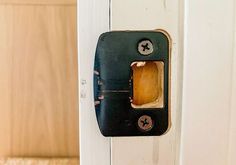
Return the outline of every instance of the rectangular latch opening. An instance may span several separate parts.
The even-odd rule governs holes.
[[[132,83],[133,81],[132,88],[133,88],[132,93],[131,105],[134,109],[155,108],[163,108],[164,106],[164,62],[160,61],[137,61],[139,62],[134,62],[131,64],[132,74]]]

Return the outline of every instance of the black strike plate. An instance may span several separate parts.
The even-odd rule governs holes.
[[[94,71],[94,97],[96,114],[98,123],[101,133],[105,136],[159,136],[164,134],[170,129],[170,61],[171,43],[169,35],[165,32],[161,30],[157,31],[120,31],[108,32],[101,35],[98,41],[95,58]],[[133,98],[133,73],[131,65],[135,62],[160,62],[163,67],[163,72],[162,80],[163,78],[162,93],[163,91],[162,100],[162,106],[157,107],[153,106],[143,108],[142,106],[136,107],[131,105]]]

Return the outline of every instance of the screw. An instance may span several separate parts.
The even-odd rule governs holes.
[[[153,122],[151,117],[147,115],[145,115],[141,116],[138,120],[138,125],[140,129],[144,131],[148,131],[152,129],[153,125]]]
[[[149,40],[143,40],[139,42],[138,46],[138,50],[140,54],[144,55],[148,55],[152,53],[153,51],[153,45],[151,41]]]

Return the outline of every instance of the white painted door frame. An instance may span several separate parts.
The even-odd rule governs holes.
[[[231,165],[236,164],[235,160],[236,154],[235,150],[236,146],[235,144],[236,138],[235,133],[236,123],[234,119],[236,109],[235,104],[236,100],[235,93],[235,85],[236,81],[232,79],[236,73],[233,69],[233,57],[235,60],[235,8],[235,0],[216,1],[212,0],[197,0],[199,1],[186,0],[185,11],[185,41],[184,45],[185,49],[184,56],[183,106],[182,113],[181,144],[181,164],[186,165],[212,165]],[[231,164],[228,160],[232,160]],[[234,84],[234,90],[232,87]]]
[[[104,138],[99,131],[95,115],[94,103],[93,98],[93,64],[96,45],[98,38],[101,33],[109,30],[109,0],[79,0],[78,3],[78,43],[79,74],[79,94],[80,92],[79,101],[79,106],[80,114],[79,112],[80,138],[80,165],[110,165],[110,138]]]
[[[236,112],[236,75],[235,10],[236,9],[234,0],[194,0],[98,0],[78,0],[78,40],[80,107],[80,155],[81,165],[180,165],[232,165],[236,164],[236,123],[234,119]],[[111,30],[153,30],[156,29],[164,29],[169,32],[172,39],[172,64],[171,75],[172,73],[171,88],[172,93],[171,100],[171,116],[172,126],[170,131],[166,135],[159,137],[139,137],[109,138],[103,137],[99,131],[95,115],[93,100],[93,65],[96,45],[99,35],[104,32]]]
[[[159,137],[135,137],[111,138],[111,147],[112,165],[172,165],[179,161],[179,149],[181,106],[181,93],[182,75],[182,63],[183,59],[182,46],[182,38],[183,14],[181,8],[183,8],[182,4],[182,0],[165,1],[155,0],[112,0],[111,11],[111,30],[145,30],[164,29],[170,34],[172,41],[171,64],[171,129],[166,135]]]

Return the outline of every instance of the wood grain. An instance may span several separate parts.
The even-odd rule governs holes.
[[[0,0],[0,4],[15,5],[75,5],[77,1],[75,0]]]
[[[1,5],[0,8],[0,93],[0,156],[78,156],[78,116],[77,75],[76,29],[76,6],[21,6]]]
[[[0,165],[77,165],[79,164],[79,160],[76,158],[6,158],[4,159],[0,159]]]
[[[133,79],[133,93],[132,106],[135,108],[161,108],[163,107],[164,89],[163,85],[164,83],[164,63],[162,62],[151,62],[145,61],[147,62],[142,61],[144,62],[133,63],[132,67]]]

